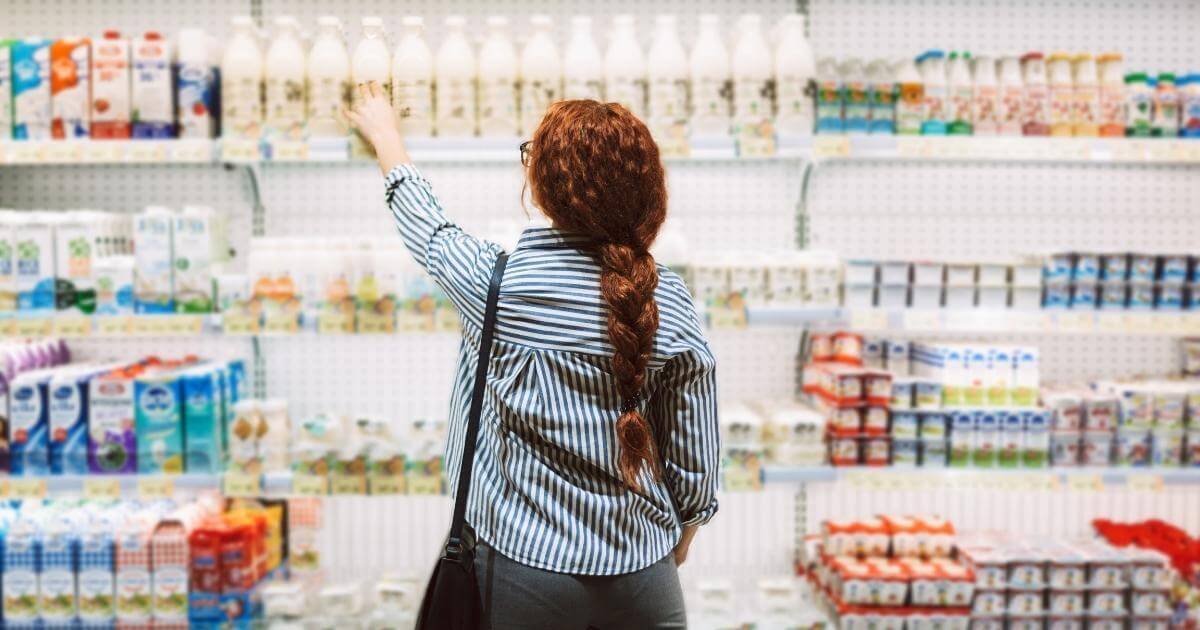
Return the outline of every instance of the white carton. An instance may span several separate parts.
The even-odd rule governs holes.
[[[189,206],[174,217],[173,253],[174,261],[174,300],[177,311],[191,313],[204,313],[213,311],[213,265],[218,241],[217,234],[221,232],[219,215],[211,207]]]
[[[11,138],[12,128],[12,102],[11,41],[0,40],[0,139],[7,140]]]
[[[174,311],[173,297],[173,227],[172,214],[168,209],[160,207],[149,207],[143,212],[138,214],[134,220],[135,264],[134,308],[137,313],[169,313]]]
[[[36,38],[28,38],[15,42],[11,49],[13,119],[12,138],[22,140],[46,140],[51,137],[50,40]]]
[[[18,310],[36,312],[50,311],[54,309],[56,299],[54,262],[55,230],[51,217],[43,213],[31,213],[24,221],[17,223],[13,231],[15,278]]]
[[[1032,406],[1036,404],[1040,379],[1039,364],[1039,351],[1037,347],[1029,346],[1020,346],[1012,349],[1012,355],[1014,366],[1012,385],[1012,399],[1014,404],[1021,406]]]
[[[988,406],[1005,406],[1009,404],[1012,384],[1013,368],[1012,348],[1004,346],[988,347],[988,373],[986,381],[986,402]]]
[[[106,31],[101,39],[94,40],[92,54],[92,137],[106,139],[129,138],[131,123],[130,82],[130,52],[128,40],[122,39],[117,31]]]
[[[52,126],[52,134],[55,139],[87,138],[90,134],[90,52],[91,48],[90,41],[84,38],[66,38],[54,42],[50,48],[50,77]]]
[[[131,84],[132,134],[134,138],[171,138],[174,134],[174,105],[172,88],[171,55],[170,41],[155,32],[147,32],[143,37],[134,39],[131,46],[132,72]]]
[[[94,266],[94,272],[96,292],[96,305],[95,314],[100,315],[125,315],[133,313],[133,293],[135,260],[133,256],[107,256],[96,258]]]
[[[57,308],[90,315],[94,312],[96,304],[96,293],[94,270],[95,247],[93,241],[95,236],[94,227],[89,224],[81,213],[67,213],[57,225],[55,231],[55,259]]]
[[[14,229],[18,219],[13,213],[3,212],[0,216],[0,312],[9,312],[17,309],[17,293],[16,286]],[[0,55],[4,54],[3,48],[0,46]]]

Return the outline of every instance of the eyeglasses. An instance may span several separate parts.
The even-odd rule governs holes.
[[[519,144],[520,156],[523,166],[528,167],[530,164],[531,153],[529,148],[533,142],[529,141],[526,141]]]

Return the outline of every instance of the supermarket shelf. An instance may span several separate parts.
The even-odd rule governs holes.
[[[61,315],[49,316],[33,316],[21,315],[0,319],[0,337],[31,338],[53,337],[70,338],[116,338],[139,337],[193,337],[220,334],[222,327],[220,314],[175,315],[157,315],[102,316]]]
[[[1189,485],[1200,484],[1200,467],[1188,468],[1082,468],[1060,469],[946,469],[879,467],[821,467],[768,467],[763,470],[764,483],[772,484],[822,482],[848,482],[874,484],[894,484],[907,486],[924,484],[975,483],[982,485],[1048,487],[1055,485],[1084,489],[1094,487],[1121,485],[1149,489],[1163,485]]]
[[[866,136],[829,135],[814,137],[813,156],[817,162],[842,161],[1024,162],[1060,163],[1195,165],[1200,164],[1200,139],[1171,139],[993,137]]]

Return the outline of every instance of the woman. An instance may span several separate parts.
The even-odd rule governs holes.
[[[526,229],[510,258],[502,285],[467,515],[477,540],[476,563],[487,628],[684,628],[684,607],[676,567],[684,562],[697,528],[714,516],[719,444],[714,363],[686,285],[647,253],[667,213],[665,179],[658,151],[644,124],[620,105],[567,100],[552,105],[530,141],[519,147],[534,205],[548,218],[551,226]],[[360,86],[360,105],[346,115],[374,148],[386,180],[386,199],[406,246],[461,311],[464,330],[451,413],[446,467],[455,486],[488,285],[500,248],[467,235],[446,218],[430,185],[410,162],[390,108],[377,85]]]

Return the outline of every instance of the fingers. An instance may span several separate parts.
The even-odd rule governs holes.
[[[352,109],[342,106],[340,112],[344,120],[355,128],[360,128],[361,124],[361,117],[357,112]]]
[[[375,81],[371,81],[368,85],[369,85],[370,95],[376,98],[380,98],[383,96],[383,92],[382,87],[379,82]]]
[[[369,84],[365,82],[357,84],[357,89],[360,102],[367,99],[371,96],[371,90]]]

